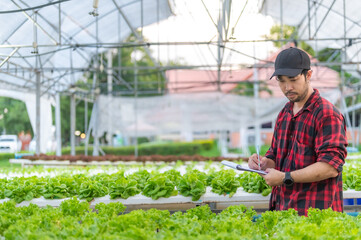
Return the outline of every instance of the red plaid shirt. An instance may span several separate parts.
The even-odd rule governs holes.
[[[311,207],[313,208],[326,209],[330,207],[336,211],[343,212],[342,168],[347,154],[346,148],[347,144],[345,123],[343,115],[329,102],[321,97],[317,89],[314,89],[314,92],[307,101],[302,109],[295,115],[293,115],[293,102],[288,102],[279,114],[276,123],[271,146],[265,156],[275,161],[275,169],[285,172],[302,169],[316,162],[325,162],[331,164],[339,173],[337,177],[327,179],[322,181],[309,183],[294,183],[290,188],[284,185],[273,187],[270,202],[270,210],[286,210],[290,208],[296,209],[300,215],[307,215],[307,209]]]

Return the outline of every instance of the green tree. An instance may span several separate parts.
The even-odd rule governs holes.
[[[19,100],[14,99],[5,97],[0,97],[0,134],[6,132],[6,134],[14,134],[18,135],[22,131],[26,132],[29,131],[33,136],[33,130],[30,122],[25,103]]]
[[[303,49],[304,50],[310,54],[311,56],[315,56],[315,52],[312,47],[305,42],[303,41],[299,41],[299,39],[298,32],[296,27],[287,25],[283,25],[281,30],[281,25],[275,25],[271,27],[269,35],[265,36],[266,39],[276,40],[278,40],[274,42],[274,45],[279,48],[289,42],[290,41],[280,41],[284,39],[289,40],[293,40],[299,48]]]
[[[325,49],[320,50],[317,57],[320,62],[334,62],[341,63],[342,59],[341,58],[341,51],[338,49],[329,48],[325,48]],[[341,66],[339,65],[331,65],[331,63],[329,67],[333,69],[338,72],[341,72]]]
[[[281,25],[273,25],[270,30],[270,34],[265,38],[274,40],[290,39],[295,39],[297,34],[296,29],[296,27],[287,25],[283,25],[281,30]],[[275,41],[274,44],[275,46],[279,48],[283,46],[286,43],[283,41]]]
[[[112,61],[113,71],[113,95],[119,96],[120,95],[134,95],[134,75],[135,73],[133,68],[134,64],[132,57],[132,53],[136,51],[141,55],[140,59],[136,62],[136,66],[145,67],[155,67],[154,63],[145,51],[143,46],[126,46],[117,49],[117,53],[113,55]],[[138,86],[137,87],[140,92],[139,96],[146,96],[159,95],[163,94],[165,87],[165,79],[160,69],[153,68],[151,69],[143,69],[137,71]],[[70,96],[61,96],[61,118],[62,138],[64,146],[69,145],[70,137]],[[107,67],[107,59],[106,54],[101,53],[97,56],[100,67],[100,71],[97,72],[97,83],[95,84],[95,88],[99,88],[101,94],[107,94],[107,70],[101,70]],[[91,91],[93,87],[93,82],[94,72],[87,72],[83,74],[87,80],[85,82],[80,80],[75,83],[73,87],[79,88],[85,91]],[[79,101],[76,108],[76,130],[85,131],[84,127],[84,114],[85,110],[83,101]],[[135,35],[131,35],[123,42],[130,43],[136,42]],[[90,119],[93,104],[88,103],[88,123]],[[169,65],[176,66],[181,64],[175,62],[170,62]],[[91,69],[94,65],[94,58],[89,65]],[[127,69],[121,69],[121,67],[126,67]]]
[[[132,59],[132,54],[136,52],[141,56],[136,62],[137,67],[155,67],[155,65],[151,58],[148,56],[143,46],[125,46],[117,49],[117,54],[113,54],[112,64],[113,66],[113,86],[112,84],[113,94],[120,95],[134,95],[134,89],[137,88],[139,93],[138,95],[144,96],[159,95],[163,94],[163,90],[165,89],[165,79],[161,70],[156,68],[146,69],[141,69],[136,72],[138,85],[135,87],[134,75],[135,77],[134,64],[134,59]],[[107,94],[107,71],[98,71],[98,83],[96,84],[100,89],[101,94]],[[105,69],[107,58],[105,54],[99,54],[98,61],[104,66],[99,69]],[[133,43],[137,41],[134,35],[132,34],[124,41],[128,43]],[[90,73],[87,81],[88,89],[93,80],[93,73]],[[94,66],[94,60],[90,62],[90,66]],[[84,83],[77,86],[84,86]],[[122,69],[118,68],[126,67]]]
[[[236,87],[231,90],[231,92],[237,94],[245,96],[254,96],[254,83],[250,81],[246,81],[248,82],[239,82],[236,86]],[[262,82],[260,83],[259,92],[265,91],[272,95],[272,91],[268,88],[267,83]]]
[[[60,100],[61,124],[61,131],[62,143],[63,147],[68,146],[70,141],[70,96],[67,96],[63,95],[65,96],[61,96]],[[76,105],[76,123],[75,130],[78,130],[82,132],[85,132],[85,103],[86,102],[77,100]],[[93,103],[89,102],[88,103],[88,113],[87,111],[88,125],[89,125],[92,107],[93,107]],[[52,108],[53,118],[53,125],[55,125],[55,108]]]

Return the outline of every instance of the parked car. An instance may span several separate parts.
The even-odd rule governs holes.
[[[21,142],[18,138],[17,135],[1,135],[0,138],[0,152],[14,153],[20,151],[21,149]]]

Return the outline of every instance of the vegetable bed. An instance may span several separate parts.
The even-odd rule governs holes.
[[[13,200],[0,205],[0,235],[7,239],[213,239],[353,239],[359,239],[361,232],[361,220],[359,216],[355,217],[342,213],[334,212],[330,209],[324,210],[310,209],[308,217],[298,216],[296,211],[292,209],[287,211],[267,212],[259,215],[253,210],[242,205],[232,206],[217,214],[213,213],[207,205],[190,209],[185,212],[176,212],[171,215],[169,211],[152,209],[147,211],[141,210],[136,210],[126,214],[121,213],[126,209],[121,203],[97,204],[94,210],[90,209],[88,202],[80,202],[75,198],[62,202],[59,208],[46,207],[41,209],[36,205],[32,204],[26,207],[16,207]]]
[[[0,179],[0,199],[8,198],[13,200],[17,203],[24,201],[29,201],[35,198],[42,197],[46,199],[61,199],[76,196],[80,199],[85,199],[88,201],[109,195],[111,200],[119,198],[126,199],[136,195],[141,194],[154,200],[180,195],[187,197],[191,197],[191,201],[198,201],[200,197],[206,193],[207,187],[214,193],[231,197],[236,193],[238,188],[242,187],[246,192],[261,193],[265,196],[270,193],[270,188],[265,182],[263,178],[254,173],[246,172],[239,175],[231,169],[225,170],[214,171],[207,174],[195,169],[189,170],[183,175],[177,170],[172,169],[164,172],[149,172],[146,170],[141,170],[125,175],[123,170],[112,174],[102,173],[90,176],[84,174],[64,175],[37,177],[38,176],[6,178]]]
[[[163,198],[178,196],[176,201],[185,202],[217,202],[217,196],[222,197],[224,201],[232,201],[232,196],[236,202],[242,199],[253,200],[242,193],[259,193],[267,197],[271,189],[259,175],[254,173],[234,171],[233,169],[224,169],[207,166],[203,163],[202,168],[192,165],[170,166],[166,164],[162,166],[147,166],[112,168],[98,168],[52,169],[37,168],[19,169],[15,172],[0,171],[0,199],[12,199],[17,203],[34,199],[52,200],[70,198],[74,196],[87,201],[102,198],[108,202],[112,200],[124,200],[131,198],[129,202],[133,201],[135,196],[148,203]],[[361,179],[360,164],[350,164],[345,166],[343,174],[344,190],[361,190]],[[358,199],[360,194],[352,192],[350,196]],[[221,165],[217,163],[215,167]]]

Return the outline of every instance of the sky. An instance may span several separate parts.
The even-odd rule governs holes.
[[[151,42],[178,42],[217,41],[217,30],[215,24],[217,20],[219,12],[219,1],[214,0],[199,0],[170,0],[174,15],[163,21],[144,28],[143,35]],[[240,0],[238,1],[232,1],[232,5],[229,29],[229,36],[238,41],[249,40],[262,39],[262,36],[268,34],[272,25],[274,25],[272,18],[264,16],[258,13],[257,1],[253,0]],[[217,49],[214,45],[210,46],[206,45],[197,46],[195,45],[181,46],[169,45],[171,46],[152,47],[155,57],[163,62],[167,62],[171,60],[193,65],[217,65]],[[266,58],[274,49],[272,43],[249,43],[227,43],[227,47],[235,49],[236,51],[225,51],[223,64],[249,64],[256,63],[254,59],[245,56],[236,52],[237,51],[261,58]],[[247,5],[242,15],[241,13],[247,1]],[[233,27],[233,35],[231,33]]]

